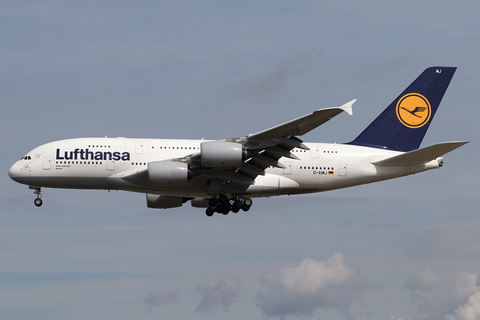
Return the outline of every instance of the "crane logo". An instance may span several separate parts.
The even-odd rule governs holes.
[[[431,116],[431,107],[429,102],[423,95],[416,93],[409,93],[400,98],[397,104],[396,109],[396,114],[401,123],[407,127],[412,128],[419,128],[425,125],[429,120]]]

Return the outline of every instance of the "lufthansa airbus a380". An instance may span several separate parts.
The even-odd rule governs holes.
[[[80,189],[111,189],[145,193],[148,208],[177,208],[190,200],[193,207],[206,208],[206,213],[209,217],[215,212],[226,214],[250,209],[253,198],[321,192],[405,176],[443,166],[443,155],[467,143],[463,141],[441,143],[418,149],[456,69],[452,67],[432,67],[427,69],[404,91],[353,141],[344,144],[307,143],[298,138],[344,111],[351,115],[353,100],[341,106],[317,110],[312,113],[266,130],[241,137],[215,141],[197,140],[138,139],[116,138],[84,138],[55,141],[35,148],[10,168],[9,175],[14,181],[31,186],[37,196],[34,202],[36,206],[42,206],[41,187]]]

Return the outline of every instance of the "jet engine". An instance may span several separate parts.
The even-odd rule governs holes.
[[[152,208],[165,209],[170,208],[181,207],[187,200],[182,197],[169,196],[152,194],[146,194],[147,203],[147,207]]]
[[[244,155],[243,149],[241,144],[220,140],[222,141],[214,141],[204,142],[200,144],[201,150],[201,162],[203,166],[210,167],[226,167],[239,166],[242,162]]]
[[[209,203],[210,198],[198,198],[198,197],[191,200],[191,205],[192,207],[201,208],[207,208],[210,206]]]
[[[162,161],[154,161],[148,163],[148,181],[150,185],[159,186],[166,186],[166,187],[179,185],[186,184],[188,179],[188,166],[186,163],[171,161],[173,160],[164,160]]]

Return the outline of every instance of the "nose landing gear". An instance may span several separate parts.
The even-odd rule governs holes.
[[[33,193],[37,195],[37,197],[34,201],[35,206],[40,207],[43,203],[42,199],[41,198],[41,188],[39,187],[32,188],[32,187],[31,188],[36,190]]]

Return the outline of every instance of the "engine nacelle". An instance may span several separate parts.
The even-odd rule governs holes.
[[[195,198],[191,200],[191,205],[192,207],[201,208],[207,208],[210,206],[209,203],[210,198]]]
[[[243,157],[243,149],[242,145],[237,143],[224,141],[212,141],[201,143],[201,161],[203,166],[210,167],[227,167],[238,166],[242,163]]]
[[[186,200],[182,197],[169,196],[152,194],[146,194],[147,203],[147,207],[151,208],[164,209],[170,208],[181,207],[185,201]]]
[[[179,185],[186,184],[188,179],[188,165],[184,163],[179,162],[175,162],[171,160],[165,160],[163,161],[156,161],[148,163],[148,180],[150,185],[159,186],[174,186]]]

